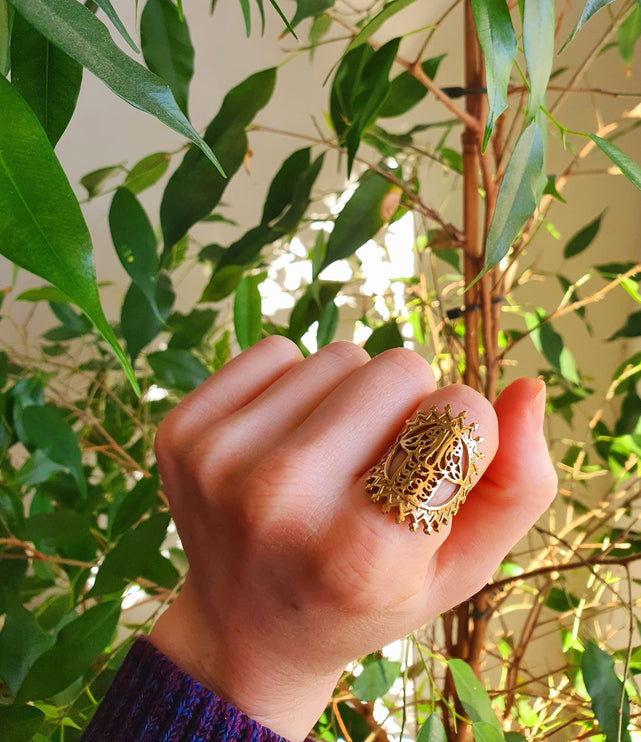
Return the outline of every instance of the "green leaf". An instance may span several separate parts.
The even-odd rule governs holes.
[[[120,602],[102,602],[89,609],[63,627],[58,634],[55,645],[36,660],[26,677],[18,694],[19,699],[28,700],[37,700],[50,697],[61,691],[88,670],[112,638],[116,630],[120,613]]]
[[[262,322],[261,298],[258,286],[265,278],[265,273],[256,275],[246,275],[240,281],[237,287],[234,298],[233,314],[235,334],[240,348],[244,350],[257,343],[260,338]]]
[[[11,66],[11,39],[14,14],[13,6],[9,4],[8,0],[0,0],[0,75],[7,75]]]
[[[271,182],[264,205],[260,224],[267,224],[281,216],[286,207],[291,203],[298,178],[301,172],[309,168],[311,160],[311,149],[307,147],[291,153],[283,163]]]
[[[44,131],[29,107],[6,79],[0,76],[0,109],[3,113],[0,119],[0,252],[8,259],[55,285],[81,308],[113,349],[134,388],[139,390],[134,374],[103,313],[96,286],[90,236],[76,198],[57,160]]]
[[[169,349],[147,355],[147,359],[156,376],[156,383],[169,388],[187,392],[192,390],[210,377],[210,370],[200,361],[186,350]]]
[[[54,147],[65,130],[75,109],[82,80],[82,66],[62,51],[41,34],[18,13],[14,19],[11,43],[11,82],[33,110]]]
[[[110,0],[94,0],[95,4],[102,9],[112,23],[114,27],[134,52],[139,54],[139,49],[129,34],[126,28],[117,14]]]
[[[401,668],[401,663],[388,660],[384,658],[369,663],[363,667],[361,674],[355,679],[352,688],[352,693],[357,699],[368,702],[372,702],[384,696],[390,688],[399,675]]]
[[[60,290],[53,286],[44,286],[36,288],[28,289],[21,293],[16,297],[16,301],[23,301],[36,302],[43,301],[52,302],[57,304],[69,302],[69,298]]]
[[[148,0],[141,16],[140,29],[142,53],[148,68],[168,84],[181,110],[187,115],[189,86],[194,70],[194,50],[192,45],[186,20],[180,18],[179,11],[171,0]]]
[[[487,94],[489,108],[482,148],[484,152],[497,119],[507,107],[507,92],[511,71],[517,52],[517,41],[506,0],[472,0],[472,6],[478,38],[485,59]]]
[[[160,214],[166,253],[197,222],[209,214],[218,204],[229,181],[213,168],[199,150],[192,147],[186,154],[181,164],[169,180],[162,199]],[[247,152],[248,145],[245,130],[255,116],[270,100],[276,80],[276,70],[272,68],[254,74],[227,93],[219,112],[209,125],[204,136],[205,141],[220,152],[221,162],[230,179],[241,166]]]
[[[641,167],[609,141],[595,135],[591,134],[589,136],[606,155],[622,172],[629,181],[637,188],[641,190]]]
[[[129,57],[114,44],[106,27],[86,8],[75,0],[10,0],[16,9],[35,27],[53,43],[98,77],[118,96],[132,105],[152,115],[181,135],[192,141],[217,168],[222,169],[210,147],[198,134],[176,103],[168,86],[157,76]]]
[[[89,200],[100,194],[106,182],[116,175],[121,174],[123,170],[122,165],[116,165],[97,169],[83,176],[80,180],[81,185],[87,190],[87,195]]]
[[[301,338],[313,323],[318,321],[320,330],[320,320],[328,304],[333,302],[343,284],[338,282],[320,281],[315,281],[309,285],[292,310],[287,335],[294,342],[300,343]],[[333,318],[330,316],[326,321],[331,324]],[[323,332],[329,331],[331,328],[323,328]]]
[[[246,33],[247,37],[249,37],[251,33],[251,14],[250,9],[249,0],[240,0],[240,4],[242,10]]]
[[[245,266],[241,265],[226,265],[221,268],[216,270],[204,290],[199,300],[200,303],[220,301],[235,290],[244,274],[245,270]]]
[[[334,127],[341,141],[345,143],[348,153],[348,175],[349,175],[362,135],[375,120],[379,110],[382,106],[389,91],[389,72],[398,50],[400,39],[393,39],[375,52],[368,46],[358,47],[347,53],[338,68],[334,80],[330,97],[330,113]]]
[[[156,289],[159,266],[156,238],[147,214],[132,192],[126,188],[118,188],[113,197],[109,213],[109,224],[113,243],[122,266],[146,298],[160,319],[161,319],[156,303]]]
[[[134,526],[137,521],[149,510],[156,500],[159,487],[158,475],[154,474],[153,476],[141,479],[125,497],[115,510],[111,521],[110,534],[111,538],[117,537],[125,531]]]
[[[399,330],[396,320],[391,321],[376,328],[365,342],[364,348],[372,358],[386,350],[398,347],[403,347],[403,339]]]
[[[537,122],[532,122],[522,133],[513,151],[501,184],[494,213],[487,237],[484,272],[496,265],[505,257],[524,224],[538,206],[543,187],[546,181],[543,135]]]
[[[298,41],[298,38],[292,27],[290,23],[287,19],[285,15],[276,1],[277,0],[269,0],[271,5],[280,17],[284,23],[289,33],[291,33],[294,38]]]
[[[505,742],[505,737],[503,731],[488,723],[483,721],[477,721],[472,724],[472,732],[475,742]]]
[[[89,598],[114,593],[121,593],[129,583],[141,575],[143,570],[147,564],[159,550],[165,538],[170,519],[169,514],[165,513],[156,513],[122,536],[116,546],[108,553],[99,569],[94,585],[88,594]]]
[[[522,734],[515,732],[505,732],[505,742],[527,742],[526,738]]]
[[[580,600],[570,593],[565,590],[554,587],[551,588],[545,603],[546,607],[557,612],[565,612],[575,610],[580,604]]]
[[[602,731],[606,736],[607,742],[630,742],[630,734],[627,728],[629,721],[629,702],[622,683],[615,673],[613,658],[601,649],[594,642],[588,641],[585,646],[581,661],[581,668],[585,685],[592,702],[592,708]],[[619,716],[619,709],[623,697],[622,717]],[[619,728],[622,733],[619,737]]]
[[[291,27],[294,28],[302,21],[310,17],[315,18],[320,15],[326,10],[331,8],[334,6],[335,0],[297,0],[296,12],[290,23]]]
[[[548,175],[546,184],[543,190],[543,194],[551,195],[554,198],[560,202],[565,204],[567,201],[561,195],[557,190],[556,185],[556,175]]]
[[[398,116],[407,112],[427,95],[428,91],[426,87],[412,75],[406,71],[397,76],[390,82],[389,91],[378,113],[378,118],[386,118]],[[442,54],[428,59],[421,63],[421,68],[425,75],[431,79],[435,77],[441,62],[446,55]]]
[[[146,297],[135,284],[131,284],[122,304],[121,313],[121,329],[126,342],[127,348],[133,363],[143,348],[151,342],[163,329],[174,302],[175,297],[170,280],[166,274],[160,274],[156,291],[155,307],[153,309]]]
[[[629,65],[633,59],[635,47],[641,35],[641,7],[637,2],[634,6],[620,27],[618,33],[618,47],[621,58]]]
[[[392,216],[396,208],[391,208],[390,199],[394,200],[397,205],[400,201],[401,191],[399,187],[375,171],[368,171],[361,177],[358,187],[337,217],[334,228],[329,237],[324,258],[320,267],[320,271],[336,260],[348,257],[375,235]]]
[[[392,0],[386,4],[382,10],[363,27],[350,43],[347,48],[346,53],[365,43],[388,19],[405,8],[412,4],[416,0]]]
[[[528,101],[528,117],[535,117],[540,107],[545,105],[545,97],[554,58],[554,41],[555,23],[554,0],[537,0],[533,2],[526,2],[524,7],[523,26],[523,46],[530,83],[530,93]]]
[[[502,738],[502,727],[492,707],[491,701],[487,692],[483,687],[468,664],[461,659],[450,659],[447,663],[453,678],[457,694],[465,712],[472,722],[484,722],[499,732]]]
[[[422,725],[416,737],[416,742],[447,742],[446,732],[442,722],[435,712],[432,712]]]
[[[623,326],[607,339],[610,341],[620,338],[632,338],[641,336],[641,311],[630,314],[626,319],[626,321]]]
[[[338,324],[339,316],[338,308],[334,301],[331,301],[326,304],[321,312],[318,322],[317,339],[317,347],[320,348],[330,343],[335,335]]]
[[[537,310],[537,314],[527,313],[524,316],[527,326],[530,331],[529,336],[536,349],[543,355],[553,368],[560,372],[563,377],[580,386],[580,380],[572,354],[564,344],[562,337],[553,329],[551,323],[547,322],[541,324],[545,318],[545,313],[541,310]]]
[[[45,633],[33,614],[16,601],[12,601],[6,606],[4,622],[0,636],[0,677],[6,684],[11,694],[15,696],[31,667],[38,658],[52,646],[53,640],[49,635]]]
[[[33,405],[26,408],[22,414],[22,424],[26,438],[26,445],[40,449],[47,458],[54,463],[65,468],[74,478],[82,495],[86,497],[87,487],[82,465],[81,455],[77,439],[71,427],[62,416],[56,407],[51,405],[37,406]]]
[[[132,193],[137,194],[145,190],[155,184],[165,173],[168,167],[170,159],[170,154],[163,152],[158,152],[145,157],[137,163],[128,173],[123,184],[123,186],[129,189]]]
[[[602,212],[599,216],[576,233],[568,242],[564,248],[564,258],[570,258],[584,251],[592,242],[596,236],[600,228],[602,219],[605,212]]]
[[[8,706],[0,706],[0,727],[3,732],[3,742],[25,742],[25,740],[32,740],[42,727],[45,720],[45,716],[43,712],[31,705],[14,705]]]
[[[605,7],[615,0],[587,0],[580,17],[568,38],[563,45],[560,52],[564,50],[566,46],[570,43],[585,24],[594,14],[604,7]]]
[[[211,309],[193,309],[187,316],[177,312],[168,317],[167,328],[171,335],[167,348],[187,350],[198,346],[202,343],[204,338],[213,328],[218,312]]]
[[[81,514],[74,510],[66,509],[52,512],[45,512],[32,515],[25,521],[24,527],[21,531],[21,536],[24,540],[32,542],[41,550],[48,548],[66,548],[79,543],[85,538],[87,533],[93,524],[88,514]]]

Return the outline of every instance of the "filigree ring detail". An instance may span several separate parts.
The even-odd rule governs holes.
[[[484,439],[471,435],[478,427],[477,423],[465,424],[466,411],[453,417],[449,404],[441,414],[434,406],[427,414],[419,411],[405,426],[381,461],[371,470],[366,485],[366,491],[374,503],[381,502],[382,513],[387,513],[396,508],[396,522],[400,523],[410,516],[410,530],[416,531],[421,523],[425,533],[438,532],[458,511],[474,484],[473,477],[478,474],[477,462],[483,455],[476,446]]]

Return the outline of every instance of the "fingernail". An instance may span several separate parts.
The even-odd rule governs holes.
[[[537,380],[538,385],[538,389],[532,398],[531,405],[532,420],[536,431],[538,432],[542,430],[545,417],[546,405],[546,385],[541,379]]]

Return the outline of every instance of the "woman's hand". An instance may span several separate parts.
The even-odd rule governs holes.
[[[158,432],[156,450],[165,488],[190,566],[187,584],[153,629],[150,640],[182,669],[267,727],[292,740],[303,740],[321,713],[346,663],[406,634],[474,594],[489,580],[502,558],[545,510],[556,493],[556,479],[542,431],[545,401],[544,384],[525,378],[511,384],[493,407],[478,393],[462,385],[437,389],[429,364],[405,348],[388,351],[370,360],[365,350],[348,343],[335,343],[304,360],[296,346],[282,337],[269,337],[233,360],[187,397],[167,418]],[[382,457],[406,421],[417,409],[444,408],[449,403],[454,415],[466,410],[466,423],[478,422],[481,476],[451,524],[435,534],[412,533],[370,501],[365,489],[368,470]]]

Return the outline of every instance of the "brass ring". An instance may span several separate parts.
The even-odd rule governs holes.
[[[366,491],[374,503],[381,501],[382,513],[388,513],[393,508],[397,509],[396,522],[400,523],[410,516],[410,530],[415,531],[422,522],[424,533],[438,532],[458,511],[474,484],[473,477],[478,474],[477,462],[484,455],[476,448],[483,438],[471,436],[478,424],[465,425],[466,411],[452,417],[450,405],[446,405],[442,414],[433,406],[427,414],[420,412],[407,422],[394,443],[378,464],[373,467],[367,480]]]

